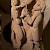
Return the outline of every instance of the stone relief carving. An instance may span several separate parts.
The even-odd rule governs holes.
[[[45,0],[36,0],[36,2],[31,11],[31,15],[30,15],[30,12],[28,10],[27,6],[34,0],[19,0],[20,1],[20,4],[19,5],[17,5],[18,4],[18,0],[11,0],[11,5],[12,7],[11,7],[11,19],[12,19],[12,25],[11,25],[11,30],[13,31],[11,32],[11,40],[12,40],[13,46],[15,48],[15,50],[41,50],[40,42],[42,41],[41,38],[39,37],[40,36],[38,32],[38,25],[41,20],[43,16],[42,16],[42,13],[44,13],[45,10],[46,4],[45,4]],[[19,16],[19,9],[22,9],[20,10],[21,13],[20,13],[20,16]],[[22,41],[22,40],[24,40]],[[23,41],[25,41],[23,42]],[[43,50],[43,48],[42,49]],[[23,43],[23,44],[22,44]]]
[[[46,6],[46,8],[44,12],[44,17],[43,28],[44,29],[48,23],[50,19],[50,5],[49,7],[50,0],[45,0]]]

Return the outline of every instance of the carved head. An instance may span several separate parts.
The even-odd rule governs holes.
[[[17,0],[11,0],[11,7],[13,5],[17,5]]]

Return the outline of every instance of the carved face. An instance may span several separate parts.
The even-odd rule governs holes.
[[[17,4],[17,0],[11,0],[11,5],[16,5]]]

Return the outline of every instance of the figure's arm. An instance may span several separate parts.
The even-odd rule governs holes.
[[[41,10],[41,12],[43,12],[46,6],[45,1],[43,0],[38,0],[36,4],[34,5],[33,9],[37,10],[37,11]]]
[[[40,11],[34,11],[34,13],[31,17],[32,21],[32,23],[37,16],[38,18],[38,16],[40,13]]]
[[[28,12],[27,8],[25,7],[24,7],[21,12],[21,14],[20,18],[25,17],[23,16],[27,16]]]
[[[31,24],[31,20],[32,21],[30,16],[26,7],[24,7],[21,13],[21,14],[20,18],[24,18],[24,21],[28,23],[29,24]]]
[[[17,8],[17,9],[21,7],[23,7],[31,3],[33,0],[27,0],[29,1],[25,0],[20,0],[20,5],[15,7]]]
[[[38,17],[38,16],[40,13],[40,11],[33,11],[35,12],[31,14],[33,14],[30,18],[30,14],[29,16],[28,11],[27,13],[23,11],[23,13],[21,13],[21,18],[23,15],[23,18],[25,14],[26,18],[25,16],[24,21],[28,23],[30,25],[31,25],[36,17]]]
[[[42,15],[40,13],[35,20],[33,24],[34,24],[33,27],[36,28],[37,28],[40,21],[41,21]]]
[[[30,27],[27,23],[28,22],[26,22],[22,19],[23,26],[26,32],[27,32]]]

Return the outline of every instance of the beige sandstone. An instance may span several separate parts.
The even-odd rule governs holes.
[[[14,48],[18,48],[16,50],[20,50],[21,40],[23,36],[23,32],[25,36],[25,32],[26,32],[26,38],[27,38],[27,41],[26,44],[23,45],[22,47],[21,50],[42,50],[39,48],[40,45],[39,42],[38,42],[40,39],[39,39],[40,37],[39,37],[39,33],[38,33],[38,25],[41,20],[42,17],[42,14],[40,14],[43,13],[46,5],[45,5],[45,0],[36,0],[36,2],[35,5],[33,6],[33,9],[32,9],[32,16],[30,16],[29,12],[28,12],[27,5],[30,4],[33,0],[29,0],[28,2],[27,0],[20,0],[20,5],[19,6],[14,6],[17,5],[17,2],[18,2],[17,0],[12,0],[11,2],[12,2],[11,6],[13,7],[11,8],[11,18],[13,18],[13,20],[12,20],[12,25],[11,26],[12,28],[11,29],[12,29],[11,38]],[[21,12],[20,19],[17,18],[18,17],[18,10],[17,9],[21,7],[24,7]],[[21,20],[22,20],[23,25],[21,26],[19,25],[21,23]],[[35,47],[33,48],[33,42],[35,44]],[[15,32],[15,36],[16,38],[14,38],[14,32]],[[22,17],[26,16],[23,20]],[[33,23],[33,26],[30,26]],[[28,24],[30,24],[28,25]],[[24,31],[22,32],[22,31]],[[21,20],[20,20],[21,19]],[[34,21],[34,22],[33,22]],[[25,30],[24,30],[25,29]]]

